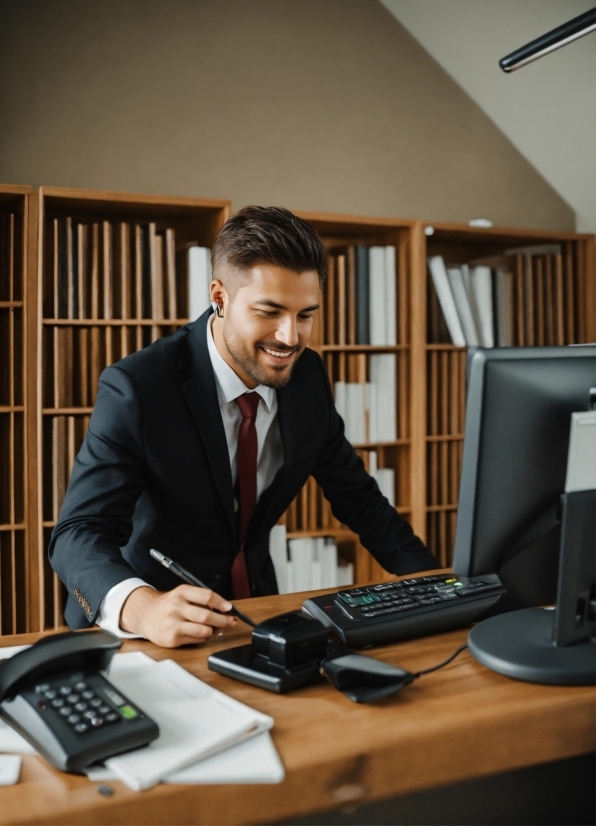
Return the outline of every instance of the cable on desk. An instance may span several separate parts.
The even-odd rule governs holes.
[[[438,664],[432,667],[425,669],[419,671],[414,674],[414,678],[418,678],[423,675],[429,673],[433,672],[442,668],[447,665],[451,662],[461,653],[469,646],[465,644],[461,646],[452,654],[445,660]]]

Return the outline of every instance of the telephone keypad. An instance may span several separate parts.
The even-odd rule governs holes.
[[[37,704],[42,711],[59,715],[68,724],[72,731],[80,734],[128,719],[138,716],[120,695],[113,691],[99,693],[106,693],[108,699],[99,696],[86,682],[73,675],[65,683],[63,678],[55,683],[44,683],[35,687],[36,694],[41,696]],[[116,707],[109,705],[110,700]]]

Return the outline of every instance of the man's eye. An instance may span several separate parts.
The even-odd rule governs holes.
[[[263,310],[257,310],[257,311],[261,316],[268,317],[273,317],[277,315],[277,311],[273,310],[269,311]]]
[[[299,314],[298,318],[303,321],[311,320],[313,318],[313,314]]]

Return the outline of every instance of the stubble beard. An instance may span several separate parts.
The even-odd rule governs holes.
[[[244,343],[238,340],[229,332],[224,322],[223,331],[223,339],[228,351],[234,360],[245,372],[254,381],[258,384],[276,389],[281,388],[288,384],[292,376],[297,359],[296,357],[291,366],[285,366],[281,365],[277,367],[273,364],[272,369],[279,372],[279,378],[272,378],[261,366],[257,358],[252,356],[248,351]]]

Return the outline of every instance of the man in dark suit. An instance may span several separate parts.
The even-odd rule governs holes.
[[[69,592],[65,615],[70,628],[84,628],[95,622],[123,636],[142,636],[167,647],[204,640],[215,630],[234,624],[227,599],[277,593],[276,577],[268,549],[269,532],[311,474],[318,481],[337,518],[351,528],[385,569],[400,575],[439,566],[437,561],[379,490],[344,435],[343,422],[336,410],[329,382],[320,357],[307,348],[326,270],[326,251],[313,227],[281,208],[246,207],[227,222],[214,243],[211,300],[215,308],[175,333],[107,368],[101,376],[97,400],[49,548],[50,562]],[[148,554],[152,547],[172,557],[209,586],[209,590],[182,584]]]

